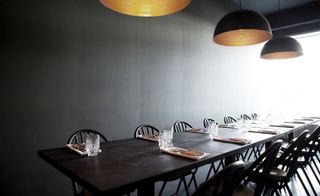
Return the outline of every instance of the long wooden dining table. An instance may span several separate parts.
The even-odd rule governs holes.
[[[303,124],[294,124],[295,128],[282,128],[272,127],[280,133],[276,135],[249,132],[243,129],[219,128],[219,137],[225,137],[244,138],[252,140],[250,144],[241,145],[211,140],[208,134],[181,132],[174,134],[173,145],[179,147],[196,150],[209,153],[209,156],[200,160],[193,160],[161,152],[157,142],[148,141],[140,139],[129,139],[119,140],[101,143],[101,153],[94,157],[82,156],[78,154],[66,147],[63,147],[38,151],[38,155],[47,162],[64,174],[91,192],[95,195],[120,195],[136,188],[138,189],[138,195],[155,195],[155,182],[160,181],[167,178],[216,161],[227,157],[231,157],[248,149],[271,141],[278,137],[293,133],[297,130],[300,130],[317,120]]]

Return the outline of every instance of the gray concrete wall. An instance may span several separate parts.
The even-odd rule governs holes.
[[[259,112],[261,108],[258,80],[262,74],[255,63],[247,63],[253,60],[258,62],[261,45],[243,48],[229,48],[216,45],[212,41],[214,26],[225,13],[235,8],[233,4],[224,1],[194,0],[189,7],[177,14],[156,18],[140,18],[127,16],[116,13],[102,6],[99,1],[85,0],[32,0],[26,1],[6,0],[1,3],[1,44],[0,48],[1,108],[1,119],[0,146],[2,151],[0,164],[1,170],[0,178],[2,186],[1,195],[72,195],[70,180],[38,157],[37,150],[63,146],[70,134],[79,128],[91,128],[100,131],[110,140],[122,139],[132,137],[135,128],[142,123],[149,123],[159,127],[171,125],[177,120],[186,120],[196,127],[201,126],[204,117],[209,116],[221,121],[224,115],[237,115],[241,113]]]

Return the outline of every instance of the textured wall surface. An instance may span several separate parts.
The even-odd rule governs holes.
[[[261,111],[261,77],[263,73],[258,65],[261,45],[236,48],[218,46],[212,42],[214,26],[225,13],[234,9],[234,5],[222,1],[198,0],[193,1],[188,8],[179,13],[158,18],[136,18],[115,13],[102,6],[99,1],[87,0],[31,0],[27,1],[7,0],[1,4],[0,74],[1,86],[1,119],[0,146],[2,151],[0,164],[1,168],[0,179],[5,195],[72,195],[71,181],[37,156],[37,150],[63,146],[71,133],[80,128],[92,128],[100,131],[110,140],[122,139],[132,137],[135,128],[142,123],[149,123],[159,127],[171,125],[177,120],[186,120],[196,127],[201,126],[203,117],[209,116],[221,121],[224,115],[237,115],[241,113],[257,112]]]

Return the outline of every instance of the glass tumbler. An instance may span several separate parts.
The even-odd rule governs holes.
[[[219,132],[218,128],[219,130],[218,124],[213,122],[213,123],[210,124],[208,128],[209,136],[212,140],[215,136],[218,136],[218,130]]]
[[[171,129],[169,130],[160,130],[159,133],[159,137],[158,141],[159,147],[160,149],[167,148],[172,146],[173,134],[173,130]]]
[[[98,153],[100,149],[100,138],[98,134],[87,134],[86,137],[86,141],[85,139],[86,145],[86,150],[88,154],[88,156],[96,156]]]

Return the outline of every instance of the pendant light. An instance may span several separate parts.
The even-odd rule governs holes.
[[[264,46],[261,52],[261,58],[266,59],[285,59],[297,57],[303,55],[303,51],[301,46],[298,41],[290,37],[281,37],[277,38],[274,38],[268,41]]]
[[[183,9],[189,5],[191,1],[192,0],[99,0],[103,5],[109,8],[114,11],[124,14],[132,16],[148,17],[161,16],[172,14],[177,12]]]
[[[303,51],[301,46],[299,42],[295,39],[290,37],[277,37],[279,38],[274,38],[268,41],[263,47],[261,51],[260,57],[264,59],[287,59],[297,57],[303,55]],[[278,0],[278,10],[280,10],[280,1]]]
[[[263,42],[268,40],[272,38],[272,33],[270,25],[266,18],[261,14],[254,11],[248,10],[241,10],[241,2],[240,0],[240,10],[229,13],[220,20],[216,26],[214,33],[213,41],[218,44],[228,46],[242,46],[255,44]]]

